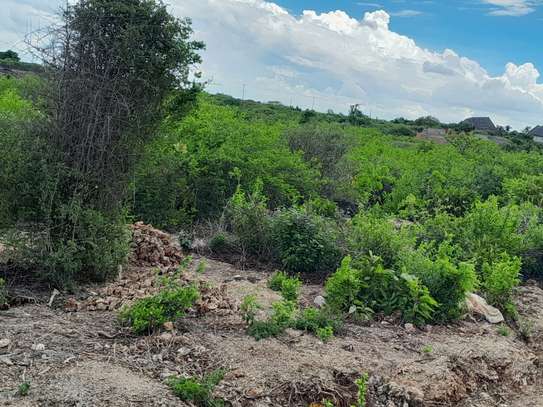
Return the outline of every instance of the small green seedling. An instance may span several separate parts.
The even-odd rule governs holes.
[[[500,335],[506,337],[508,337],[510,334],[510,329],[505,325],[500,325],[497,330]]]
[[[420,350],[424,353],[427,354],[431,354],[433,351],[433,347],[430,345],[426,345]]]
[[[19,385],[18,388],[17,394],[22,397],[24,397],[28,395],[30,388],[30,383],[27,381],[25,381]]]
[[[201,260],[198,264],[197,268],[196,269],[196,273],[201,274],[203,274],[206,270],[207,264],[205,260]]]

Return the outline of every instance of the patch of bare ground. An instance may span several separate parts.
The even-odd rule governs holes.
[[[289,329],[280,337],[257,341],[247,335],[237,307],[245,295],[256,294],[266,309],[280,297],[266,287],[268,274],[249,270],[241,271],[228,264],[196,257],[189,271],[182,277],[188,282],[197,282],[203,292],[202,298],[186,318],[176,323],[174,329],[146,337],[136,337],[118,325],[116,315],[122,304],[156,291],[156,272],[149,268],[132,268],[124,272],[119,280],[103,286],[88,288],[85,300],[72,300],[59,295],[51,309],[44,304],[26,305],[0,313],[0,339],[8,339],[10,344],[0,349],[0,405],[43,406],[184,406],[183,402],[175,398],[164,383],[170,375],[202,375],[220,367],[229,371],[214,393],[234,406],[306,406],[327,399],[339,406],[350,406],[357,395],[354,381],[364,372],[370,372],[368,405],[377,407],[416,406],[534,407],[543,405],[542,372],[539,359],[541,339],[537,334],[543,326],[543,291],[534,285],[523,287],[519,295],[519,309],[523,317],[532,321],[534,335],[531,343],[526,343],[515,333],[505,337],[499,334],[495,325],[470,320],[451,325],[411,331],[387,321],[376,322],[369,326],[346,324],[342,333],[326,344],[311,335]],[[304,286],[302,302],[307,305],[322,291],[321,285]],[[17,387],[24,379],[31,384],[28,397],[16,396]],[[196,272],[200,260],[208,265],[203,273]]]

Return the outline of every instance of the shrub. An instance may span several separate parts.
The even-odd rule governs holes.
[[[348,256],[342,263],[340,269],[329,278],[325,286],[328,303],[340,311],[347,312],[353,307],[370,308],[374,311],[388,315],[400,310],[404,321],[411,322],[419,325],[432,320],[438,304],[430,295],[427,287],[422,284],[418,278],[406,273],[398,273],[392,270],[386,269],[374,259],[359,264],[356,268],[351,265],[351,260]]]
[[[317,215],[312,215],[303,209],[297,208],[291,208],[277,212],[273,219],[273,241],[276,248],[278,257],[284,269],[290,273],[327,273],[336,269],[339,262],[341,254],[337,244],[338,232],[335,224]]]
[[[262,260],[271,259],[270,246],[271,248],[270,239],[271,232],[270,225],[270,219],[266,205],[266,199],[262,192],[262,184],[259,180],[255,185],[252,193],[248,195],[243,191],[239,185],[234,195],[228,202],[223,215],[223,218],[227,228],[236,236],[242,254],[255,256]]]
[[[332,335],[339,330],[342,324],[340,317],[329,308],[319,309],[311,307],[305,309],[296,319],[293,326],[297,329],[313,333],[319,336],[319,331],[332,329],[331,330]]]
[[[270,318],[265,321],[254,321],[254,319],[247,332],[257,340],[276,336],[280,334],[292,324],[295,312],[296,312],[296,305],[293,301],[283,300],[272,304],[273,312]]]
[[[8,295],[6,287],[5,280],[1,278],[0,279],[0,309],[4,308],[7,304],[8,306]]]
[[[451,259],[444,251],[445,245],[443,245],[435,260],[432,260],[422,248],[417,251],[404,255],[400,263],[404,272],[411,274],[419,278],[422,283],[427,287],[431,296],[436,300],[439,305],[435,313],[434,318],[438,321],[442,322],[454,320],[461,316],[464,308],[467,293],[474,291],[477,286],[477,275],[472,264],[462,262],[458,264],[453,263]]]
[[[173,377],[169,379],[168,383],[175,395],[184,401],[192,402],[199,407],[220,407],[224,406],[224,401],[213,397],[212,393],[214,389],[223,379],[225,374],[224,370],[219,369],[204,377],[201,381],[196,378],[183,378]]]
[[[302,283],[300,279],[298,278],[289,277],[286,273],[279,271],[273,274],[268,284],[268,287],[275,291],[280,291],[282,295],[285,300],[294,301],[298,299],[300,288]]]
[[[225,232],[219,232],[212,236],[208,243],[209,249],[214,253],[219,254],[223,254],[231,252],[236,250],[237,242],[233,236]]]
[[[511,299],[513,290],[520,282],[519,278],[521,266],[521,259],[517,257],[512,257],[505,253],[490,263],[485,262],[482,267],[482,278],[483,280],[482,287],[486,295],[486,298],[490,304],[503,308],[507,304],[511,303]]]
[[[255,322],[256,313],[262,306],[257,302],[256,295],[247,295],[243,300],[240,306],[240,310],[242,313],[244,321],[250,326]]]
[[[393,267],[396,263],[401,253],[411,247],[413,243],[404,229],[398,231],[390,221],[386,218],[380,216],[375,212],[363,214],[359,213],[352,221],[352,229],[348,239],[348,243],[349,251],[355,259],[363,258],[372,255],[380,257],[385,267]]]
[[[138,300],[132,305],[122,310],[120,314],[120,318],[123,323],[131,326],[132,330],[137,334],[143,334],[148,333],[159,327],[168,321],[172,321],[185,315],[185,310],[193,305],[198,298],[199,294],[197,289],[192,286],[187,287],[167,288],[152,296]]]
[[[317,328],[316,333],[316,335],[321,341],[326,342],[332,338],[334,334],[334,330],[332,326],[328,326],[321,328]]]

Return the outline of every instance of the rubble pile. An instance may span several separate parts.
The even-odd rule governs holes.
[[[169,267],[173,265],[179,264],[183,257],[180,247],[174,243],[174,241],[170,235],[142,222],[138,222],[131,226],[133,231],[132,246],[132,254],[130,260],[133,265],[145,267]]]
[[[69,312],[84,311],[116,311],[138,299],[156,294],[162,288],[161,281],[165,276],[175,277],[178,273],[177,267],[173,266],[167,269],[145,269],[131,268],[117,281],[111,283],[96,292],[91,292],[89,297],[83,301],[78,301],[74,298],[69,298],[64,305],[64,309]],[[181,286],[196,284],[200,292],[200,297],[194,307],[194,311],[200,315],[211,311],[221,314],[228,314],[237,308],[234,302],[228,298],[225,284],[218,287],[212,287],[205,281],[193,282],[187,272],[177,277]]]

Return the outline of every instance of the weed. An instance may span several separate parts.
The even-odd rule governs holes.
[[[431,354],[433,351],[433,347],[430,345],[426,345],[422,347],[421,351],[426,354]]]
[[[198,299],[199,293],[197,289],[192,285],[187,287],[167,288],[150,297],[144,298],[139,300],[129,307],[125,307],[120,314],[120,318],[123,323],[131,326],[134,333],[139,334],[149,333],[163,324],[168,321],[172,321],[185,315],[185,310],[191,306]]]
[[[261,308],[261,305],[257,302],[256,295],[247,295],[243,300],[240,306],[240,309],[242,313],[244,321],[250,326],[254,324],[257,311]]]
[[[224,406],[224,400],[214,398],[212,394],[214,389],[224,377],[225,371],[221,369],[219,369],[204,377],[201,381],[196,378],[184,378],[174,377],[169,379],[168,383],[175,395],[184,401],[190,401],[200,407],[220,407]]]
[[[510,334],[510,329],[505,325],[500,325],[497,329],[497,331],[501,336],[508,337]]]
[[[273,290],[276,291],[281,291],[283,281],[289,278],[289,277],[285,272],[281,271],[276,271],[271,277],[268,283],[268,287]]]
[[[330,402],[332,401],[325,399],[327,400],[323,400],[322,403],[323,407],[335,407],[333,403],[334,402]]]
[[[198,264],[198,265],[196,269],[196,273],[201,274],[203,274],[205,272],[207,265],[206,261],[205,260],[201,260]]]
[[[523,318],[519,318],[517,322],[519,333],[522,339],[526,342],[530,342],[532,339],[533,335],[534,323],[530,321]]]
[[[25,381],[18,386],[17,394],[22,397],[24,397],[28,395],[30,388],[30,383],[27,381]]]
[[[367,384],[369,377],[368,373],[365,373],[355,382],[358,388],[358,394],[357,405],[351,407],[366,407],[367,389]]]
[[[298,300],[300,288],[302,283],[298,278],[288,278],[282,281],[281,290],[281,294],[284,299],[290,301],[296,301]]]
[[[296,320],[293,326],[297,329],[308,331],[318,335],[319,330],[330,328],[332,329],[332,334],[338,331],[342,324],[342,320],[327,308],[321,309],[311,308],[306,308]]]
[[[333,337],[334,333],[334,329],[330,326],[327,326],[323,328],[318,328],[316,332],[317,337],[323,342],[327,342],[328,341]]]
[[[271,317],[266,321],[257,321],[253,320],[253,323],[249,326],[248,333],[257,340],[276,336],[284,332],[285,329],[292,325],[295,311],[296,311],[296,305],[293,301],[284,300],[282,301],[276,302],[272,305],[274,311]]]

